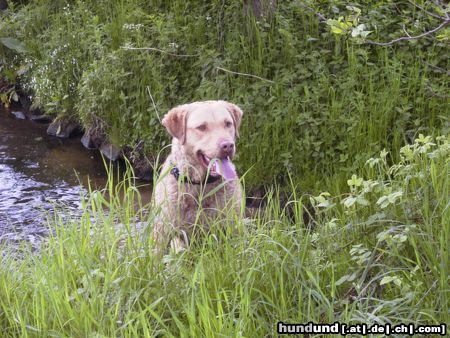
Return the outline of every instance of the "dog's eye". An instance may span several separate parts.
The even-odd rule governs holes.
[[[231,128],[233,125],[233,123],[229,121],[227,121],[226,120],[225,125],[227,128]]]
[[[207,128],[207,126],[203,124],[204,125],[201,125],[195,128],[198,130],[201,131],[205,131]]]

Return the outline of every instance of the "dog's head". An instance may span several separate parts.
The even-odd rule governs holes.
[[[196,102],[179,106],[172,109],[164,116],[162,123],[171,135],[176,139],[178,144],[194,167],[203,173],[209,169],[211,175],[215,176],[220,175],[227,179],[232,179],[236,178],[236,173],[233,165],[231,161],[236,151],[235,141],[238,136],[238,131],[243,113],[241,109],[234,104],[224,101],[205,101],[203,102]]]

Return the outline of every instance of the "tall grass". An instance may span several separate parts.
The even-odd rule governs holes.
[[[230,212],[212,225],[210,234],[194,239],[188,251],[178,254],[168,252],[161,262],[153,256],[150,235],[154,210],[142,204],[130,174],[117,185],[112,174],[104,191],[91,191],[83,203],[83,215],[65,224],[56,213],[49,223],[55,231],[38,255],[23,249],[20,259],[15,255],[3,257],[0,272],[0,333],[2,337],[17,336],[43,337],[48,336],[161,336],[180,337],[203,336],[275,336],[276,322],[359,323],[392,323],[436,324],[449,322],[449,292],[448,281],[450,261],[448,249],[450,227],[449,180],[450,139],[420,136],[412,145],[404,146],[399,154],[383,153],[368,160],[365,166],[349,178],[347,192],[334,195],[325,192],[316,196],[301,195],[293,186],[290,201],[282,208],[276,189],[268,193],[268,205],[251,218],[241,219]],[[393,166],[388,164],[388,157],[400,158]],[[315,207],[312,214],[303,205],[311,203]],[[304,223],[304,212],[310,213],[310,222]]]

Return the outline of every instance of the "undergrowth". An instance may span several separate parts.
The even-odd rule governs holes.
[[[117,185],[113,173],[104,191],[92,191],[83,200],[84,211],[80,218],[64,221],[56,214],[50,218],[50,227],[55,230],[38,254],[23,249],[19,255],[3,256],[0,272],[0,333],[1,337],[18,336],[42,337],[51,336],[124,336],[213,337],[220,336],[251,337],[276,336],[276,322],[301,323],[354,323],[383,324],[390,323],[437,324],[449,322],[449,258],[448,248],[450,229],[449,186],[450,141],[448,137],[419,136],[413,144],[402,147],[398,155],[383,151],[378,156],[368,159],[365,166],[348,178],[348,192],[334,195],[324,192],[316,196],[301,195],[293,186],[290,201],[282,208],[276,190],[268,194],[268,205],[250,218],[242,218],[230,213],[211,226],[211,234],[195,239],[189,250],[179,254],[168,253],[161,262],[154,257],[149,233],[155,213],[142,203],[130,173]],[[314,207],[309,224],[304,223],[305,205],[311,203]],[[388,158],[399,158],[393,165],[388,165]]]
[[[13,82],[17,81],[31,94],[35,105],[52,115],[64,115],[81,122],[85,128],[94,127],[105,133],[113,144],[132,148],[143,144],[148,158],[153,158],[169,140],[158,119],[174,105],[205,99],[226,99],[241,105],[245,113],[238,149],[237,167],[242,171],[253,167],[252,175],[247,178],[249,187],[269,186],[275,181],[283,187],[289,186],[289,177],[305,191],[321,190],[331,183],[344,188],[346,176],[361,166],[367,158],[386,148],[394,153],[420,133],[447,132],[448,102],[445,98],[448,90],[446,35],[425,38],[388,47],[381,47],[362,44],[346,35],[333,33],[336,29],[318,21],[314,10],[331,19],[352,18],[353,22],[364,24],[372,39],[383,41],[404,34],[402,27],[406,27],[413,36],[436,24],[436,19],[419,10],[408,1],[369,1],[349,7],[344,1],[279,1],[275,12],[264,17],[255,17],[242,1],[121,1],[35,1],[11,2],[8,10],[0,13],[0,37],[1,75]],[[439,14],[439,7],[427,0],[423,5]]]

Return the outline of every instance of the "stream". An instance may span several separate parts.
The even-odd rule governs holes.
[[[25,241],[38,248],[42,238],[48,233],[47,218],[52,216],[55,207],[63,207],[66,215],[76,215],[81,213],[80,197],[87,193],[88,180],[93,188],[102,189],[106,183],[106,173],[101,155],[97,150],[88,150],[83,147],[79,138],[61,139],[46,135],[47,125],[41,124],[28,120],[20,120],[15,118],[11,111],[18,110],[13,108],[9,111],[0,105],[0,245],[4,243],[18,245]],[[150,199],[149,195],[143,198]]]

